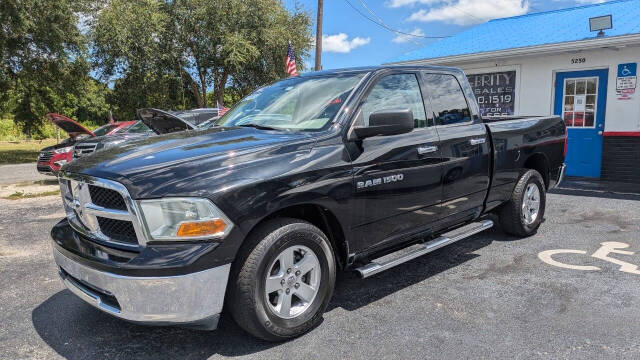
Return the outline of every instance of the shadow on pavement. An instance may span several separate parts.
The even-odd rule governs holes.
[[[550,194],[558,194],[563,195],[578,196],[600,198],[608,199],[625,200],[640,200],[640,194],[626,193],[618,193],[602,191],[590,190],[586,190],[571,188],[557,188],[549,191]]]
[[[360,279],[354,272],[347,272],[339,273],[333,298],[327,311],[338,307],[351,311],[367,305],[405,288],[421,282],[429,278],[480,256],[474,252],[489,245],[494,241],[514,241],[520,239],[506,235],[500,231],[495,218],[496,227],[482,233],[449,245],[435,251],[402,264],[366,279]]]
[[[628,183],[608,181],[590,178],[570,177],[566,177],[558,187],[549,191],[548,193],[566,195],[625,200],[640,200],[640,184],[634,183]]]
[[[68,290],[63,290],[52,296],[32,311],[32,320],[37,333],[52,349],[65,358],[172,358],[205,359],[213,355],[238,356],[256,353],[280,345],[255,339],[238,327],[227,314],[223,314],[219,330],[212,332],[192,330],[174,327],[150,327],[129,323],[107,315],[80,300]],[[458,242],[364,280],[349,272],[339,274],[334,295],[327,311],[340,307],[351,312],[396,292],[477,257],[476,250],[488,246],[493,241],[512,241],[517,239],[505,235],[497,229],[493,229]]]
[[[66,289],[53,295],[32,311],[32,322],[39,336],[54,350],[63,357],[70,359],[176,359],[180,358],[199,359],[206,359],[216,354],[227,356],[238,356],[255,353],[277,345],[254,338],[243,331],[230,319],[222,319],[220,329],[212,332],[186,329],[175,327],[154,327],[139,325],[120,320],[104,313],[85,303]]]

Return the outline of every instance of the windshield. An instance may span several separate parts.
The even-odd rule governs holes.
[[[215,123],[220,119],[217,116],[204,122],[196,126],[199,129],[207,129],[217,124]]]
[[[93,133],[97,136],[101,136],[105,135],[112,130],[117,127],[117,125],[109,124],[108,124],[100,127],[93,131]]]
[[[137,121],[134,125],[130,126],[126,132],[129,133],[142,133],[151,132],[152,130],[146,125],[141,121]]]
[[[239,102],[236,106],[224,115],[216,125],[220,126],[249,126],[290,130],[319,130],[329,124],[351,92],[365,74],[357,74],[305,77],[293,77],[259,89]]]
[[[214,118],[218,115],[217,109],[200,109],[196,110],[192,110],[173,112],[168,112],[171,114],[183,120],[188,122],[193,125],[198,126]]]

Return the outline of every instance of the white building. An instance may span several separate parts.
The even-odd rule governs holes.
[[[600,178],[612,180],[640,183],[640,93],[636,92],[637,64],[640,60],[640,0],[623,0],[568,9],[494,20],[407,54],[394,61],[399,64],[425,64],[455,66],[465,69],[484,115],[562,115],[569,129],[569,147],[566,161],[568,175]],[[590,18],[593,26],[606,28],[610,20],[612,26],[601,34],[590,29]]]

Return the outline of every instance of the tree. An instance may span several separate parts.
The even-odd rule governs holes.
[[[178,0],[170,4],[175,34],[180,41],[176,46],[180,51],[179,55],[188,68],[196,71],[202,96],[205,101],[201,105],[206,106],[206,89],[212,84],[216,101],[223,103],[225,87],[231,83],[242,89],[252,89],[286,76],[283,68],[289,40],[293,43],[297,50],[298,64],[303,65],[302,58],[307,56],[312,43],[310,29],[311,21],[309,15],[297,6],[291,14],[278,0],[256,0],[252,1],[232,0],[225,1],[197,0]]]
[[[151,107],[165,109],[187,109],[195,107],[196,103],[189,87],[186,83],[181,83],[181,79],[171,75],[152,76],[150,73],[145,76],[139,76],[135,74],[128,74],[119,78],[114,81],[113,90],[109,95],[108,100],[112,107],[114,118],[117,120],[131,120],[135,118],[135,111],[140,108]]]
[[[139,107],[153,107],[178,109],[209,106],[218,103],[229,105],[257,87],[287,76],[284,65],[288,42],[292,42],[296,50],[297,62],[301,71],[311,46],[310,16],[297,5],[289,12],[280,0],[65,0],[2,0],[0,4],[0,114],[13,115],[14,120],[28,135],[40,133],[44,115],[49,112],[58,112],[79,120],[99,123],[106,120],[109,109],[120,120],[132,119]],[[92,78],[91,74],[99,74],[98,80]],[[231,93],[224,94],[228,86]]]
[[[0,102],[13,104],[14,121],[20,125],[28,136],[38,131],[42,123],[43,115],[56,105],[71,86],[65,83],[73,79],[75,66],[79,64],[85,49],[85,40],[78,28],[79,16],[86,8],[85,1],[63,0],[52,1],[42,0],[3,0],[0,4],[0,75],[0,91],[4,97]],[[6,99],[9,95],[14,99]]]
[[[143,107],[178,108],[193,107],[195,103],[192,88],[184,85],[190,82],[184,79],[183,68],[174,55],[171,43],[171,37],[167,33],[170,21],[166,3],[162,1],[148,0],[133,1],[125,0],[112,0],[95,9],[89,33],[92,44],[93,65],[100,71],[102,80],[113,82],[113,92],[108,100],[113,104],[115,119],[132,119],[135,115],[135,109]]]
[[[127,84],[135,89],[138,96],[146,99],[157,93],[153,83],[145,80],[150,78],[180,79],[179,88],[187,99],[193,99],[197,107],[205,107],[210,105],[206,95],[212,86],[215,100],[223,104],[225,87],[233,83],[244,91],[285,76],[284,65],[288,41],[295,44],[300,66],[311,47],[310,18],[308,14],[297,7],[291,14],[279,0],[165,0],[142,0],[138,1],[112,0],[96,12],[96,20],[91,32],[95,63],[105,77],[124,77],[128,79]],[[130,88],[119,87],[116,80],[115,92],[130,92]]]

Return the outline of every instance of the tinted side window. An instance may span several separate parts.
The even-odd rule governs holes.
[[[462,90],[457,80],[453,75],[441,74],[425,74],[424,77],[427,89],[432,102],[432,108],[434,112],[434,117],[436,125],[446,125],[469,122],[471,120],[470,111]]]
[[[382,77],[371,91],[362,105],[360,115],[362,118],[362,123],[368,126],[370,114],[380,110],[411,109],[414,117],[414,126],[417,128],[426,127],[427,122],[422,97],[417,79],[414,74],[396,74]]]

